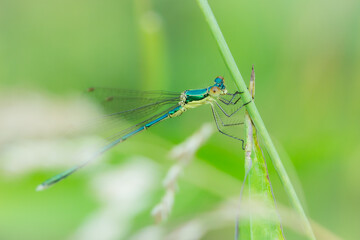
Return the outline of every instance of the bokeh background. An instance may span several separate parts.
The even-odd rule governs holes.
[[[60,137],[70,123],[90,119],[92,108],[78,98],[86,87],[98,86],[144,90],[159,89],[181,92],[186,89],[201,88],[210,84],[217,75],[224,75],[228,84],[231,79],[196,1],[154,0],[86,1],[0,0],[0,167],[0,239],[137,239],[144,239],[170,232],[238,194],[244,174],[243,153],[238,143],[216,132],[199,150],[194,161],[181,176],[173,210],[167,222],[155,227],[150,212],[163,195],[162,180],[172,163],[167,153],[207,122],[212,121],[210,107],[202,107],[159,125],[117,147],[97,162],[53,188],[43,192],[35,192],[35,187],[45,179],[73,164],[73,160],[95,144],[96,139],[84,137],[75,140]],[[249,80],[253,63],[256,71],[256,104],[277,146],[310,218],[335,239],[360,239],[360,223],[360,143],[359,139],[360,107],[360,2],[355,0],[275,1],[252,1],[210,0],[211,5],[244,79]],[[274,169],[268,159],[269,170],[278,204],[291,208]],[[233,239],[233,222],[212,230],[202,239]],[[286,239],[307,239],[300,233],[285,227]]]

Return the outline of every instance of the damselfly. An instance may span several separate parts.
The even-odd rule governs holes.
[[[242,92],[228,93],[224,83],[224,78],[220,76],[215,78],[214,84],[202,89],[188,90],[178,94],[167,92],[143,92],[98,88],[88,88],[89,94],[101,93],[100,99],[109,112],[104,118],[129,121],[135,121],[136,123],[129,127],[125,127],[118,126],[120,128],[115,135],[108,139],[109,143],[104,146],[97,154],[83,163],[74,167],[47,180],[38,186],[36,190],[42,190],[64,179],[118,144],[162,121],[179,116],[189,109],[198,107],[207,104],[211,106],[213,116],[217,127],[220,133],[230,137],[241,141],[244,149],[244,140],[225,130],[229,127],[243,124],[243,121],[226,121],[226,118],[231,119],[242,108],[250,102],[239,104]],[[231,112],[227,112],[220,103],[228,106],[231,105],[235,106]],[[224,98],[229,95],[228,99]],[[119,122],[114,122],[118,125]]]

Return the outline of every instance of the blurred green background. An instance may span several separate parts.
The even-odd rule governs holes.
[[[278,1],[229,1],[211,0],[210,3],[244,79],[249,80],[253,63],[256,71],[256,104],[287,166],[293,165],[297,174],[289,172],[303,200],[308,216],[329,231],[343,239],[360,239],[360,173],[360,144],[359,137],[360,107],[360,2],[354,0]],[[210,84],[217,75],[224,75],[227,83],[231,83],[231,77],[224,64],[215,42],[195,1],[156,0],[86,1],[20,1],[1,0],[0,5],[0,94],[14,92],[13,97],[20,102],[23,97],[20,91],[39,92],[61,102],[91,86],[99,86],[136,89],[161,89],[181,92],[186,89],[201,88]],[[125,221],[130,225],[120,239],[129,239],[141,229],[154,223],[150,215],[151,208],[160,200],[163,193],[161,181],[172,162],[167,158],[167,152],[194,132],[205,122],[212,121],[210,107],[202,107],[155,127],[118,147],[107,155],[110,167],[103,163],[97,163],[53,188],[43,192],[35,192],[34,188],[43,180],[64,169],[64,167],[36,169],[14,177],[1,168],[0,185],[0,239],[67,239],[90,217],[101,208],[102,202],[89,185],[94,175],[121,165],[125,159],[136,154],[153,159],[158,169],[158,178],[148,192],[144,206]],[[216,170],[216,174],[239,181],[232,185],[219,181],[204,168],[194,168],[191,164],[180,179],[173,212],[162,228],[172,229],[202,213],[210,210],[225,200],[238,194],[244,173],[243,152],[237,142],[216,133],[200,150],[195,161]],[[267,160],[278,203],[287,206],[289,203],[270,161]],[[233,230],[231,224],[226,228],[218,229],[203,239],[232,239]],[[12,144],[25,139],[19,133],[16,138],[1,142],[0,151],[6,152]],[[31,105],[23,115],[17,107],[8,113],[25,119],[31,115]],[[306,239],[301,235],[285,227],[286,239]],[[204,185],[194,184],[199,177]],[[202,187],[208,182],[210,190]],[[1,163],[7,160],[2,153]],[[35,140],[26,135],[30,142]],[[3,108],[6,102],[2,96]],[[44,124],[49,120],[43,117]]]

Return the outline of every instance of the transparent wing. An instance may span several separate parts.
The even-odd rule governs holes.
[[[118,89],[102,88],[89,88],[87,95],[90,99],[100,106],[104,114],[91,123],[89,130],[94,131],[104,137],[109,141],[125,133],[124,130],[128,129],[132,126],[137,126],[141,123],[147,120],[150,116],[154,116],[171,108],[180,102],[180,94],[171,92],[161,91],[139,91]]]
[[[37,190],[42,190],[64,179],[94,160],[100,155],[112,148],[121,142],[141,131],[145,130],[145,126],[149,123],[149,126],[160,122],[169,111],[174,109],[179,106],[180,94],[159,91],[153,92],[145,92],[121,90],[101,88],[100,89],[90,88],[89,93],[90,97],[96,102],[100,104],[106,114],[98,118],[92,126],[102,126],[97,128],[105,137],[108,142],[95,155],[82,163],[59,174],[47,180],[38,186]]]
[[[155,110],[160,106],[167,103],[172,102],[180,102],[180,94],[178,93],[163,91],[140,91],[120,89],[102,88],[89,88],[87,96],[91,99],[97,103],[101,105],[106,114],[115,115],[121,112],[121,117],[130,117],[131,119],[132,114],[126,114],[127,111],[131,111],[136,109],[138,114],[141,113],[145,114],[151,111]]]
[[[37,191],[41,191],[66,178],[96,159],[102,154],[115,146],[125,140],[127,135],[128,136],[131,134],[135,134],[146,129],[144,128],[140,128],[148,124],[154,124],[158,123],[157,119],[160,119],[164,115],[165,115],[171,110],[172,110],[178,106],[177,104],[144,120],[135,125],[123,130],[112,137],[112,139],[98,151],[99,152],[81,164],[73,167],[61,173],[56,175],[49,179],[45,181],[37,187]],[[139,129],[143,129],[141,130],[139,131]]]

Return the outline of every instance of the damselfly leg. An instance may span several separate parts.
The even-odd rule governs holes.
[[[236,97],[241,94],[244,92],[242,92],[236,91],[235,93],[231,94],[232,93],[228,93],[225,95],[231,96],[233,97],[229,100],[226,99],[222,97],[219,98],[220,101],[227,105],[233,104],[232,105],[238,104],[237,103],[241,98],[241,97],[240,95],[237,99]]]
[[[240,105],[240,106],[229,112],[222,107],[216,100],[213,105],[211,103],[211,107],[215,123],[219,132],[227,136],[240,141],[242,142],[242,148],[245,149],[244,144],[245,144],[243,139],[242,138],[229,133],[227,131],[228,128],[231,127],[244,124],[243,123],[243,118],[239,118],[236,114],[237,113],[245,106],[251,102],[251,101],[248,102]],[[237,98],[236,96],[240,95],[242,93],[237,91],[238,92],[236,92],[232,94],[226,94],[231,96],[233,97],[229,100],[223,99],[224,98],[219,98],[219,100],[223,103],[228,106],[231,105],[235,106],[239,104],[239,100],[241,99],[241,95]],[[225,118],[220,117],[225,115]],[[219,109],[220,111],[217,110]]]
[[[213,105],[211,105],[211,107],[213,115],[215,122],[216,125],[219,132],[227,136],[240,141],[242,142],[242,147],[244,150],[244,140],[235,136],[231,135],[227,133],[223,130],[223,127],[234,126],[243,124],[243,122],[239,122],[235,123],[225,124],[221,118],[219,116],[217,111],[215,110]]]

